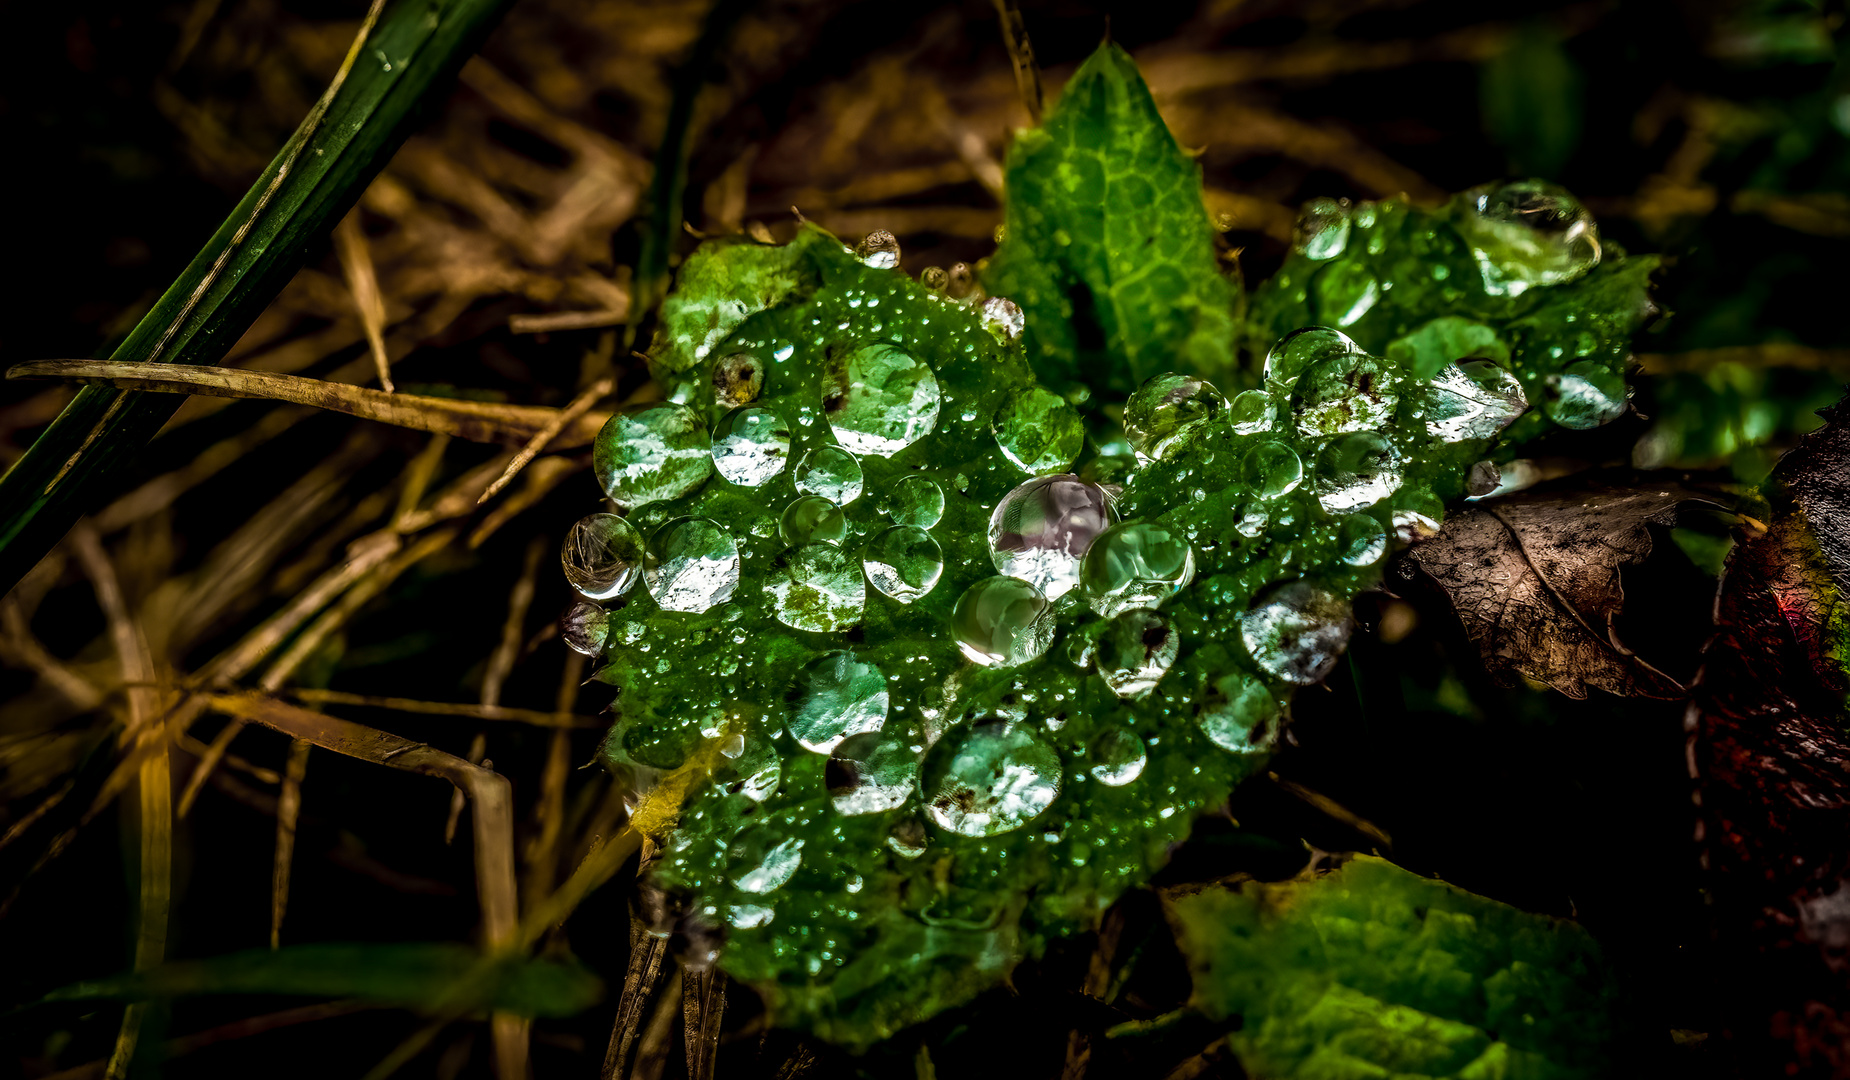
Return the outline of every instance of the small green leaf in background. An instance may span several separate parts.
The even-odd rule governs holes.
[[[1219,271],[1210,222],[1202,201],[1200,169],[1170,134],[1129,54],[1107,42],[1078,69],[1042,128],[1019,132],[1008,156],[1006,238],[982,277],[989,292],[1015,300],[1025,313],[1027,354],[1043,382],[1064,393],[1079,384],[1120,398],[1152,376],[1170,370],[1191,371],[1227,384],[1234,362],[1237,293]]]
[[[1558,177],[1580,142],[1582,79],[1579,69],[1550,28],[1531,24],[1516,35],[1507,49],[1483,64],[1480,75],[1480,102],[1485,129],[1508,153],[1514,173],[1549,178]]]
[[[356,999],[379,1005],[424,1008],[458,1005],[453,995],[475,972],[483,957],[479,951],[461,944],[436,942],[383,944],[318,944],[245,951],[207,959],[169,963],[150,971],[127,973],[100,980],[72,984],[46,995],[39,1004],[108,1000],[138,1000],[214,994],[272,994]],[[474,1007],[541,1017],[565,1017],[577,1014],[602,999],[601,980],[580,966],[555,961],[512,959],[497,968]]]
[[[1316,877],[1273,884],[1252,881],[1170,893],[1167,908],[1195,981],[1194,1005],[1211,1019],[1233,1026],[1229,1042],[1249,1075],[1324,1080],[1355,1078],[1566,1078],[1606,1076],[1615,1039],[1617,990],[1610,969],[1592,938],[1576,924],[1525,912],[1409,872],[1378,858],[1357,856],[1339,870]]]

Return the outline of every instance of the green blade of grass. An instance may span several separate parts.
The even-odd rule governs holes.
[[[377,4],[327,92],[219,229],[112,355],[112,359],[210,365],[221,359],[290,278],[312,245],[341,218],[415,125],[422,107],[442,93],[513,0],[394,0]],[[111,475],[143,448],[178,406],[182,398],[92,386],[83,390],[0,480],[0,590],[9,589],[108,489]]]

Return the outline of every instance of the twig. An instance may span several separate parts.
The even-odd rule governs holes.
[[[534,435],[509,463],[504,472],[486,489],[478,500],[478,505],[485,503],[504,488],[530,462],[570,424],[586,413],[598,401],[614,392],[615,380],[608,376],[599,380],[575,397],[554,419],[547,427]]]
[[[1017,0],[994,0],[1004,41],[1010,55],[1017,87],[1023,104],[1033,125],[1041,124],[1043,109],[1043,94],[1040,74]]]
[[[385,697],[309,688],[286,688],[280,693],[303,702],[348,705],[415,714],[456,716],[485,720],[518,722],[545,728],[599,729],[608,726],[608,721],[599,717],[555,711],[550,712],[497,705],[490,707],[472,703],[436,702],[394,697]]]
[[[384,339],[385,308],[369,246],[359,219],[360,210],[356,206],[333,230],[333,244],[364,330],[383,392],[392,393],[395,389],[390,373],[390,363]]]
[[[271,898],[270,946],[274,950],[280,948],[280,933],[289,894],[291,868],[301,801],[301,785],[304,779],[312,744],[299,738],[292,741],[286,764],[277,804],[276,831]]]

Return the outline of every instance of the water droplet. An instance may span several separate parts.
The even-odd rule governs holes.
[[[622,595],[637,583],[643,560],[643,545],[641,537],[627,520],[616,515],[600,513],[583,517],[569,529],[562,544],[561,559],[563,572],[572,588],[590,599],[603,600]]]
[[[848,651],[834,651],[811,662],[798,674],[787,695],[790,716],[786,726],[791,736],[809,750],[828,754],[849,736],[881,730],[887,716],[889,701],[886,676],[879,668]]]
[[[817,543],[840,543],[846,536],[846,520],[839,506],[825,498],[812,495],[799,497],[787,505],[778,523],[779,535],[785,543],[795,546]]]
[[[660,607],[666,610],[700,613],[730,599],[740,580],[740,559],[736,543],[724,527],[709,519],[685,517],[668,521],[653,534],[645,554],[643,577],[648,591]]]
[[[1200,378],[1167,372],[1147,380],[1133,392],[1124,407],[1123,427],[1127,441],[1140,464],[1160,459],[1167,449],[1187,432],[1214,419],[1226,405],[1226,400],[1214,386]]]
[[[795,475],[795,486],[801,492],[822,497],[839,505],[847,505],[859,497],[863,488],[863,473],[858,460],[847,451],[835,446],[824,446],[808,452],[798,466]]]
[[[825,767],[825,783],[835,809],[846,817],[883,812],[899,808],[911,797],[919,775],[918,759],[902,741],[877,731],[850,736],[835,747]]]
[[[774,908],[769,906],[750,904],[736,904],[728,906],[728,921],[735,929],[752,929],[769,924],[775,915]]]
[[[1285,682],[1300,684],[1316,683],[1334,667],[1353,630],[1353,622],[1348,601],[1309,582],[1301,580],[1276,584],[1256,598],[1252,607],[1240,616],[1242,641],[1262,670]]]
[[[1241,468],[1242,483],[1253,493],[1261,498],[1275,498],[1289,493],[1298,487],[1303,477],[1303,465],[1297,453],[1284,443],[1267,439],[1249,448],[1242,460]]]
[[[742,795],[760,804],[775,793],[781,780],[782,764],[775,746],[768,735],[754,722],[734,720],[732,729],[720,746],[720,756],[712,775],[713,782],[731,793]]]
[[[1338,557],[1346,564],[1357,567],[1372,565],[1386,553],[1387,538],[1386,531],[1377,519],[1367,515],[1351,514],[1338,519],[1337,544]]]
[[[888,493],[888,502],[891,518],[895,523],[929,529],[938,524],[944,514],[945,502],[943,491],[935,481],[923,475],[911,474],[902,477],[891,486]]]
[[[997,577],[980,580],[964,592],[954,607],[951,624],[961,650],[969,660],[984,666],[1011,667],[1026,663],[1042,655],[1050,645],[1056,627],[1052,606],[1041,591],[1028,582],[1012,577]]]
[[[721,420],[714,431],[711,453],[716,471],[727,481],[746,487],[760,486],[779,474],[787,464],[790,445],[790,428],[779,415],[769,409],[750,407],[735,410]]]
[[[1390,425],[1400,399],[1398,371],[1381,359],[1363,354],[1347,354],[1325,357],[1306,367],[1294,384],[1291,402],[1297,432],[1307,439],[1318,440],[1356,431],[1377,430]]]
[[[1319,454],[1313,486],[1320,504],[1330,514],[1344,514],[1363,509],[1389,497],[1401,483],[1400,460],[1393,448],[1381,435],[1371,431],[1353,433],[1331,441]]]
[[[918,527],[901,525],[888,528],[875,536],[863,551],[863,568],[870,583],[883,594],[908,605],[929,593],[939,581],[944,568],[942,549],[928,533]]]
[[[1396,495],[1395,504],[1391,517],[1395,537],[1399,542],[1410,544],[1427,540],[1439,533],[1444,517],[1443,503],[1429,492],[1404,490]]]
[[[1297,216],[1294,234],[1294,250],[1310,259],[1320,261],[1334,258],[1342,254],[1347,245],[1352,228],[1348,201],[1319,197],[1305,203]]]
[[[1082,558],[1096,537],[1110,525],[1115,517],[1104,490],[1069,473],[1031,479],[1012,490],[999,502],[990,519],[988,539],[992,562],[1000,573],[1031,583],[1050,600],[1059,598],[1077,584]]]
[[[1355,342],[1340,332],[1327,327],[1313,326],[1295,330],[1281,338],[1269,351],[1264,364],[1263,374],[1267,380],[1290,385],[1311,364],[1329,357],[1360,353],[1361,349]]]
[[[846,629],[860,622],[864,608],[866,589],[861,569],[841,548],[829,543],[812,543],[787,550],[779,556],[765,586],[773,601],[773,612],[778,621],[796,629],[820,632],[834,632]]]
[[[585,656],[596,657],[602,653],[607,639],[608,627],[607,613],[596,604],[581,600],[574,603],[561,619],[560,626],[561,636],[568,647]]]
[[[1518,296],[1533,286],[1549,286],[1573,280],[1591,270],[1602,258],[1598,228],[1591,214],[1566,190],[1539,180],[1521,180],[1473,189],[1459,196],[1454,220],[1471,249],[1488,293],[1499,296]]]
[[[1120,613],[1111,619],[1097,643],[1097,663],[1099,672],[1110,689],[1121,698],[1138,697],[1151,691],[1168,671],[1179,654],[1181,636],[1160,613],[1146,609],[1131,609]]]
[[[609,497],[625,508],[678,498],[697,489],[713,471],[707,427],[695,412],[682,404],[665,402],[619,410],[601,428],[594,445],[593,460],[596,477]]]
[[[1111,787],[1125,786],[1136,780],[1143,772],[1147,763],[1147,753],[1144,741],[1126,726],[1109,722],[1089,739],[1086,757],[1092,763],[1089,769],[1090,774],[1101,783]]]
[[[1265,390],[1249,390],[1238,395],[1230,402],[1228,410],[1230,425],[1235,433],[1241,435],[1254,435],[1266,433],[1272,429],[1276,421],[1277,401]]]
[[[1465,492],[1468,497],[1479,498],[1486,496],[1497,489],[1502,483],[1501,473],[1496,463],[1488,460],[1484,460],[1473,464],[1467,474],[1465,485]]]
[[[930,367],[892,344],[878,343],[864,346],[825,366],[821,386],[823,411],[840,445],[859,455],[891,456],[930,433],[935,428],[940,406],[940,386]]]
[[[994,836],[1021,827],[1045,812],[1059,795],[1062,771],[1059,755],[1026,726],[1002,721],[978,723],[963,733],[951,733],[937,743],[927,757],[922,784],[928,814],[937,825],[956,834],[973,837]]]
[[[1545,379],[1544,412],[1560,426],[1577,430],[1591,429],[1612,421],[1624,413],[1627,400],[1623,379],[1596,361],[1582,361],[1569,366],[1561,374]]]
[[[1025,327],[1025,316],[1019,306],[1009,299],[1001,297],[992,297],[983,304],[981,318],[983,326],[1003,339],[1012,341],[1020,337]]]
[[[905,816],[895,822],[889,832],[886,842],[888,848],[904,859],[916,859],[925,853],[929,846],[930,836],[924,822],[916,816]]]
[[[1218,747],[1236,754],[1269,751],[1276,741],[1283,711],[1271,693],[1259,680],[1240,672],[1233,672],[1215,679],[1196,719],[1204,735]]]
[[[711,380],[715,403],[723,409],[752,404],[761,396],[764,380],[764,366],[758,357],[748,353],[733,353],[718,360],[713,364]]]
[[[1468,361],[1446,366],[1421,390],[1422,412],[1428,434],[1446,444],[1493,438],[1527,409],[1528,403],[1520,384],[1511,373],[1488,361]]]
[[[1076,410],[1061,397],[1038,387],[1011,392],[992,418],[991,431],[1005,457],[1024,472],[1034,475],[1066,471],[1078,457],[1084,446],[1085,434],[1083,422]]]
[[[1382,285],[1363,262],[1343,261],[1328,264],[1318,271],[1312,281],[1316,312],[1319,320],[1341,327],[1351,326],[1368,314],[1380,299]]]
[[[900,264],[901,246],[892,233],[884,230],[877,230],[866,235],[856,246],[854,254],[866,265],[875,269],[894,269]]]
[[[941,292],[945,289],[949,282],[949,275],[943,268],[935,266],[929,266],[922,271],[920,279],[922,285],[929,290]]]
[[[1082,563],[1081,583],[1090,607],[1107,618],[1130,608],[1156,608],[1191,582],[1195,566],[1194,552],[1186,538],[1166,526],[1152,522],[1129,522],[1110,527],[1095,540]]]
[[[760,895],[771,893],[786,884],[801,866],[804,840],[798,837],[786,837],[768,825],[754,825],[740,833],[727,848],[726,857],[728,875],[736,887],[745,892]]]

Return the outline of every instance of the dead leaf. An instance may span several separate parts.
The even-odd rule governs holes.
[[[1649,525],[1672,525],[1686,502],[1720,507],[1720,496],[1667,480],[1654,484],[1644,477],[1630,485],[1599,483],[1532,490],[1478,505],[1450,517],[1437,537],[1410,550],[1397,570],[1405,579],[1422,575],[1447,596],[1494,681],[1515,686],[1520,678],[1540,682],[1572,698],[1583,699],[1590,687],[1618,695],[1673,699],[1684,696],[1685,687],[1635,654],[1618,637],[1613,625],[1624,606],[1621,570],[1643,563],[1653,550]]]

